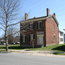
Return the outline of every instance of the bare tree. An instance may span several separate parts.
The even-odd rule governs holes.
[[[19,12],[20,7],[19,9],[20,5],[20,1],[18,0],[0,0],[0,29],[2,29],[5,33],[6,47],[6,51],[8,51],[8,42],[7,33],[8,27],[13,26],[11,25],[15,25],[19,23],[21,22],[19,21],[20,22],[15,22],[18,17],[19,16],[21,16],[19,14],[20,10]],[[15,20],[15,21],[14,22],[14,20]]]

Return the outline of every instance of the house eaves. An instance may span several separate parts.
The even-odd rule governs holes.
[[[38,18],[34,19],[31,19],[23,21],[21,21],[21,23],[25,23],[30,22],[42,20],[46,20],[48,18]]]
[[[26,23],[36,21],[42,20],[46,20],[48,18],[53,17],[53,18],[56,22],[58,24],[59,26],[59,24],[57,20],[54,16],[55,15],[51,15],[43,17],[42,17],[30,19],[22,21],[20,22],[22,23]]]
[[[58,21],[57,20],[54,16],[53,14],[52,16],[58,25],[59,25]]]

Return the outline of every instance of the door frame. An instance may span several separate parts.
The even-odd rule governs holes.
[[[43,36],[44,38],[44,31],[39,31],[41,32],[36,32],[37,34],[37,38],[39,36]],[[44,45],[44,41],[43,39],[43,44],[41,45]],[[38,44],[38,39],[37,41],[37,46]]]

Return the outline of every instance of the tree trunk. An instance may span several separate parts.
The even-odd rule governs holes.
[[[7,28],[5,32],[5,36],[6,46],[6,51],[8,51],[8,43],[7,32]]]

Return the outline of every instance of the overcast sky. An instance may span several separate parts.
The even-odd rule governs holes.
[[[51,14],[56,13],[56,17],[59,23],[59,29],[64,32],[63,30],[65,27],[65,0],[19,0],[21,1],[21,5],[22,9],[21,8],[22,14],[23,17],[24,15],[24,13],[28,13],[29,14],[29,18],[37,17],[46,16],[47,14],[46,9],[49,8],[50,10],[50,15],[53,15]],[[3,33],[3,31],[1,29],[0,38]]]

